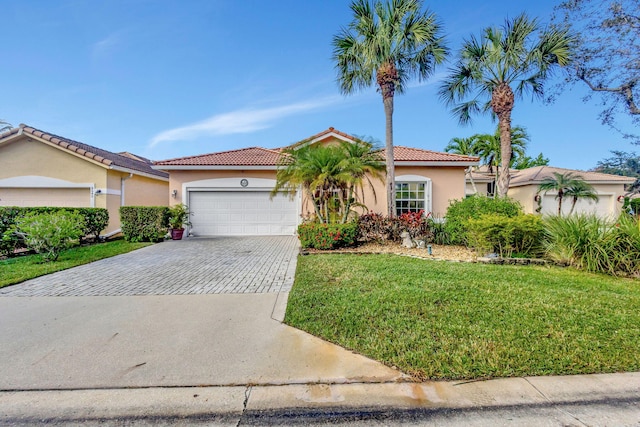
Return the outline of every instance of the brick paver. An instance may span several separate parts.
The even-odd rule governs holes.
[[[299,246],[297,238],[292,236],[252,236],[247,237],[190,238],[180,241],[168,241],[125,254],[33,279],[20,284],[0,289],[0,296],[95,296],[140,295],[210,294],[223,293],[261,293],[289,291],[293,283]]]

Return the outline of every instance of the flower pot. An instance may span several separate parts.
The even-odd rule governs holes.
[[[179,228],[181,229],[171,229],[171,236],[172,240],[181,240],[183,236],[184,230],[184,228]]]

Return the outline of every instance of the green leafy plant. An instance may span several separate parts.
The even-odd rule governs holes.
[[[56,213],[46,214],[38,214],[30,213],[18,219],[16,225],[18,234],[22,236],[27,246],[39,253],[43,253],[46,261],[56,261],[61,251],[79,243],[78,240],[83,234],[84,222],[82,217],[79,213],[61,211]]]
[[[178,204],[170,207],[168,212],[169,216],[169,227],[176,230],[183,229],[185,225],[189,225],[189,213],[187,205],[183,204]]]
[[[356,242],[356,238],[358,231],[358,225],[354,222],[343,224],[330,224],[313,222],[309,222],[298,225],[298,234],[302,248],[312,248],[324,250],[333,249],[344,247],[354,246]]]
[[[623,213],[617,221],[609,221],[593,215],[574,215],[566,217],[552,216],[544,218],[545,232],[545,248],[547,256],[554,261],[572,266],[592,272],[600,272],[615,275],[638,275],[640,271],[640,220]]]
[[[169,208],[162,206],[149,207],[147,206],[124,206],[120,208],[121,225],[121,229],[125,239],[131,242],[157,242],[162,240],[167,232],[167,228],[169,224]]]
[[[476,219],[485,214],[496,214],[508,217],[513,217],[523,213],[522,206],[516,201],[512,199],[503,197],[490,198],[485,196],[479,196],[475,195],[461,200],[453,200],[447,210],[444,229],[448,235],[452,244],[468,244],[467,227],[469,219]]]
[[[540,217],[533,215],[518,215],[513,217],[497,214],[484,214],[476,219],[469,219],[467,225],[468,244],[479,252],[493,252],[498,254],[502,257],[511,257],[515,255],[529,257],[539,255],[543,236],[543,225]]]

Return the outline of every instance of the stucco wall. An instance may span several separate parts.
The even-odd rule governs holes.
[[[98,188],[106,186],[106,169],[85,159],[80,158],[69,152],[65,152],[41,142],[24,137],[0,147],[0,179],[19,176],[42,176],[51,177],[77,183],[93,183]]]
[[[247,179],[256,178],[276,180],[276,169],[272,170],[195,170],[191,171],[177,170],[170,170],[169,190],[168,191],[169,195],[175,190],[177,191],[176,197],[169,197],[169,205],[173,205],[186,202],[186,195],[183,191],[183,187],[186,183],[210,179],[229,178],[237,178],[238,182],[238,188],[240,188],[240,180],[243,178]]]

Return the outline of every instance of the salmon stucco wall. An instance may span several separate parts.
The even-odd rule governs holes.
[[[187,195],[183,193],[183,185],[191,182],[211,179],[230,178],[238,178],[238,186],[240,189],[240,180],[243,178],[247,179],[254,178],[276,180],[276,169],[272,170],[170,170],[169,195],[176,190],[176,197],[170,196],[169,200],[169,206],[185,202]]]
[[[441,218],[445,216],[450,201],[465,198],[465,176],[464,167],[435,167],[397,166],[395,170],[396,177],[406,176],[410,175],[423,177],[431,179],[432,183],[432,215],[436,218]],[[387,200],[384,180],[370,179],[373,184],[373,188],[366,186],[364,192],[364,199],[363,203],[367,209],[355,209],[360,213],[366,213],[366,211],[370,211],[387,215]],[[307,199],[307,197],[303,197],[303,201],[302,212],[303,216],[308,216],[313,214],[313,206]],[[396,182],[400,181],[396,178]]]

